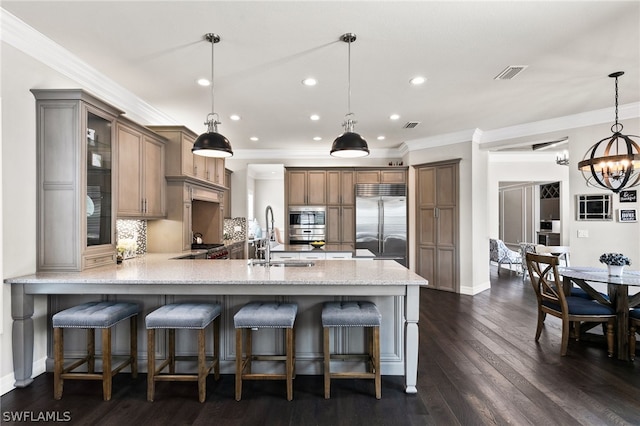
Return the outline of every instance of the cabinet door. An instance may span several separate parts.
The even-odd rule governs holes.
[[[355,207],[351,206],[343,206],[341,209],[341,243],[355,243]]]
[[[341,171],[335,170],[330,170],[326,172],[327,194],[327,204],[333,205],[337,205],[341,204]]]
[[[288,171],[288,201],[289,205],[302,205],[306,204],[306,179],[307,175],[306,171]]]
[[[309,170],[308,173],[307,196],[307,204],[312,205],[322,205],[326,204],[326,172],[323,170]]]
[[[142,151],[143,137],[141,133],[129,127],[119,124],[117,125],[118,172],[118,216],[140,216],[143,211],[143,201],[140,166],[142,162],[141,155]]]
[[[380,181],[380,171],[376,170],[365,170],[361,171],[357,171],[357,183],[379,183]]]
[[[190,250],[193,239],[192,226],[192,206],[191,202],[187,202],[183,204],[183,208],[182,227],[183,235],[182,250]]]
[[[341,171],[341,181],[340,185],[341,189],[341,204],[346,205],[355,205],[355,172],[351,171]]]
[[[340,234],[340,212],[341,208],[338,206],[327,206],[326,235],[326,243],[341,243]]]
[[[186,176],[195,177],[194,166],[194,156],[191,151],[194,141],[184,135],[181,135],[181,171],[182,175]]]
[[[214,158],[215,162],[215,174],[214,183],[224,186],[225,182],[225,159],[223,158]]]
[[[401,170],[382,170],[380,178],[382,183],[405,183],[406,179],[405,175],[405,171]]]
[[[166,215],[165,202],[165,197],[166,187],[165,183],[164,144],[149,138],[145,137],[143,146],[144,172],[143,176],[144,188],[144,212],[146,216],[162,217]]]
[[[199,155],[193,155],[193,153],[190,153],[193,163],[193,176],[199,179],[203,180],[207,180],[207,157]],[[213,179],[213,173],[212,176]]]

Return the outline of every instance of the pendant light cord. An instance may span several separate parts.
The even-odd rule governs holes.
[[[349,38],[348,45],[348,114],[351,115],[351,62],[351,41]]]
[[[215,42],[213,34],[211,37],[212,52],[211,55],[211,108],[211,112],[215,114],[214,101],[214,62]]]

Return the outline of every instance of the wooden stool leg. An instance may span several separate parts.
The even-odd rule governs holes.
[[[294,366],[293,359],[294,354],[293,337],[293,328],[287,328],[285,332],[286,346],[286,374],[287,396],[287,400],[290,401],[293,399],[293,370]]]
[[[381,398],[381,383],[380,360],[380,327],[373,327],[373,354],[374,358],[375,380],[375,390],[376,398],[379,399]]]
[[[630,361],[634,361],[635,357],[636,347],[636,326],[633,322],[630,326],[629,331],[629,341]]]
[[[88,373],[94,373],[95,369],[95,329],[89,328],[87,331],[87,354],[88,358],[87,363],[87,369]]]
[[[112,387],[112,377],[111,354],[111,327],[102,329],[102,358],[103,362],[102,371],[103,380],[102,378],[103,386],[103,398],[106,402],[111,399]]]
[[[175,329],[170,329],[168,330],[169,338],[169,373],[171,374],[175,374]]]
[[[63,368],[63,349],[64,345],[63,340],[63,328],[54,328],[54,399],[58,400],[62,398],[63,384],[63,380],[61,376]]]
[[[219,353],[220,349],[220,342],[219,344],[220,336],[220,316],[214,319],[213,329],[213,333],[214,363],[215,361],[214,368],[214,377],[216,381],[220,379],[220,357]]]
[[[253,332],[252,329],[246,329],[245,338],[246,338],[245,345],[246,360],[246,364],[245,368],[243,372],[252,373],[252,336]]]
[[[324,363],[324,395],[325,399],[330,399],[330,331],[329,327],[323,327],[323,341]]]
[[[152,402],[154,398],[155,382],[155,329],[147,329],[147,372],[147,400]]]
[[[242,392],[242,375],[243,353],[242,341],[243,339],[243,328],[236,328],[236,358],[235,381],[235,397],[236,401],[240,401]]]
[[[130,318],[130,351],[131,373],[133,378],[137,378],[138,367],[137,362],[138,362],[137,357],[137,315],[135,315]]]
[[[206,387],[207,369],[205,353],[205,332],[207,331],[203,328],[198,330],[198,386],[199,402],[203,403],[206,398]]]

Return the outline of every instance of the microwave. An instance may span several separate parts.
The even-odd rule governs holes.
[[[612,214],[613,198],[611,194],[597,194],[592,195],[576,195],[576,220],[612,220],[613,216]]]

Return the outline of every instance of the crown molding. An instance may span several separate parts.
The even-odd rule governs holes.
[[[138,97],[74,55],[69,51],[37,31],[15,16],[0,7],[0,39],[4,42],[78,83],[84,89],[105,101],[118,107],[126,112],[126,115],[134,121],[166,125],[179,123],[174,119]]]
[[[403,156],[410,152],[425,149],[473,141],[476,141],[478,132],[483,132],[479,129],[469,129],[462,131],[434,136],[417,140],[413,140],[408,142],[403,142],[400,146],[400,152]]]

